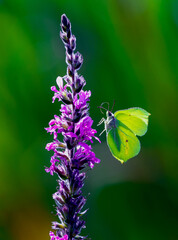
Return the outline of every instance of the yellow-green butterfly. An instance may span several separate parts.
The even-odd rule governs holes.
[[[106,113],[107,119],[102,118],[98,125],[102,124],[104,121],[105,125],[105,130],[104,128],[103,132],[106,131],[107,143],[112,155],[122,163],[126,162],[127,160],[136,156],[140,151],[140,142],[137,137],[138,136],[142,136],[147,132],[148,124],[148,118],[150,114],[146,110],[136,107],[134,108],[128,108],[130,109],[116,111],[114,114],[110,111],[106,109],[107,111]],[[101,105],[99,108],[103,108]]]

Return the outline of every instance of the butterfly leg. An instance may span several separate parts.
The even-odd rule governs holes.
[[[98,126],[102,124],[105,120],[103,117],[97,125]]]
[[[107,130],[105,129],[98,135],[100,136]]]

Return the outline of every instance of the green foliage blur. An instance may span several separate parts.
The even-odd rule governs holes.
[[[97,157],[101,159],[101,163],[88,173],[84,194],[90,193],[86,207],[90,209],[86,215],[87,229],[82,231],[94,240],[178,240],[178,159],[177,144],[178,136],[177,129],[178,115],[177,110],[178,96],[177,92],[178,76],[178,0],[64,0],[0,0],[0,175],[0,240],[48,240],[51,227],[51,222],[56,220],[52,197],[57,185],[56,178],[45,173],[44,166],[49,166],[50,153],[45,150],[46,143],[52,141],[52,137],[44,129],[54,114],[59,114],[59,102],[52,103],[52,93],[49,88],[54,85],[56,77],[66,75],[65,52],[63,44],[59,37],[60,23],[60,17],[64,12],[72,22],[72,29],[77,39],[77,50],[81,52],[84,58],[84,63],[80,71],[84,76],[87,82],[85,89],[92,91],[90,106],[90,114],[94,121],[94,126],[100,134],[104,127],[95,126],[103,116],[97,107],[103,102],[109,102],[111,107],[115,99],[114,111],[131,107],[142,107],[151,113],[148,133],[140,139],[142,144],[141,154],[122,165],[111,155],[106,144],[105,134],[101,135],[102,144],[95,142],[93,147]]]

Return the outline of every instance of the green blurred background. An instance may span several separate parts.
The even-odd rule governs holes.
[[[65,53],[62,42],[59,38],[60,20],[61,14],[66,13],[72,24],[72,29],[77,38],[77,50],[81,52],[84,58],[84,63],[80,73],[84,75],[87,82],[85,89],[91,90],[90,114],[94,121],[94,126],[100,134],[103,128],[95,126],[103,116],[97,108],[102,102],[109,101],[110,107],[116,101],[114,111],[136,106],[142,107],[151,113],[148,133],[141,138],[142,148],[140,155],[122,165],[111,156],[105,141],[105,134],[101,135],[102,144],[95,142],[93,147],[97,157],[101,159],[101,163],[88,173],[84,194],[90,193],[86,207],[90,208],[86,218],[88,228],[82,232],[87,233],[94,240],[178,240],[178,177],[177,126],[178,118],[177,107],[178,59],[178,0],[65,0],[0,0],[0,175],[0,240],[48,240],[52,221],[56,220],[51,194],[56,190],[56,177],[52,177],[44,172],[44,165],[49,166],[50,154],[44,149],[47,142],[52,141],[52,136],[46,133],[44,129],[54,114],[58,114],[59,104],[51,102],[52,94],[49,87],[55,84],[55,80],[58,75],[62,76],[66,74]]]

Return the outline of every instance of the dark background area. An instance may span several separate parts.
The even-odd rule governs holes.
[[[59,114],[59,102],[52,103],[52,93],[49,88],[55,84],[55,80],[58,75],[62,76],[66,74],[65,53],[63,42],[59,39],[60,17],[64,12],[72,22],[72,29],[77,39],[77,50],[81,52],[84,58],[84,63],[80,73],[85,77],[87,84],[84,90],[91,90],[90,114],[94,121],[94,126],[100,134],[104,126],[95,126],[103,116],[97,108],[102,102],[108,101],[111,107],[116,100],[114,111],[131,107],[141,107],[151,113],[148,133],[141,138],[142,148],[140,154],[123,165],[113,158],[106,145],[105,134],[101,136],[102,144],[95,142],[93,147],[97,157],[101,159],[101,163],[88,173],[84,194],[90,193],[86,207],[90,209],[86,215],[87,229],[82,232],[88,234],[94,240],[159,240],[178,240],[178,184],[177,129],[178,115],[177,111],[178,59],[178,0],[85,0],[35,0],[0,0],[0,7],[0,180],[0,240],[48,240],[52,221],[57,220],[53,207],[54,203],[51,196],[56,189],[56,177],[52,177],[44,172],[44,166],[49,166],[50,153],[45,150],[46,143],[52,141],[52,137],[44,129],[54,114]]]

